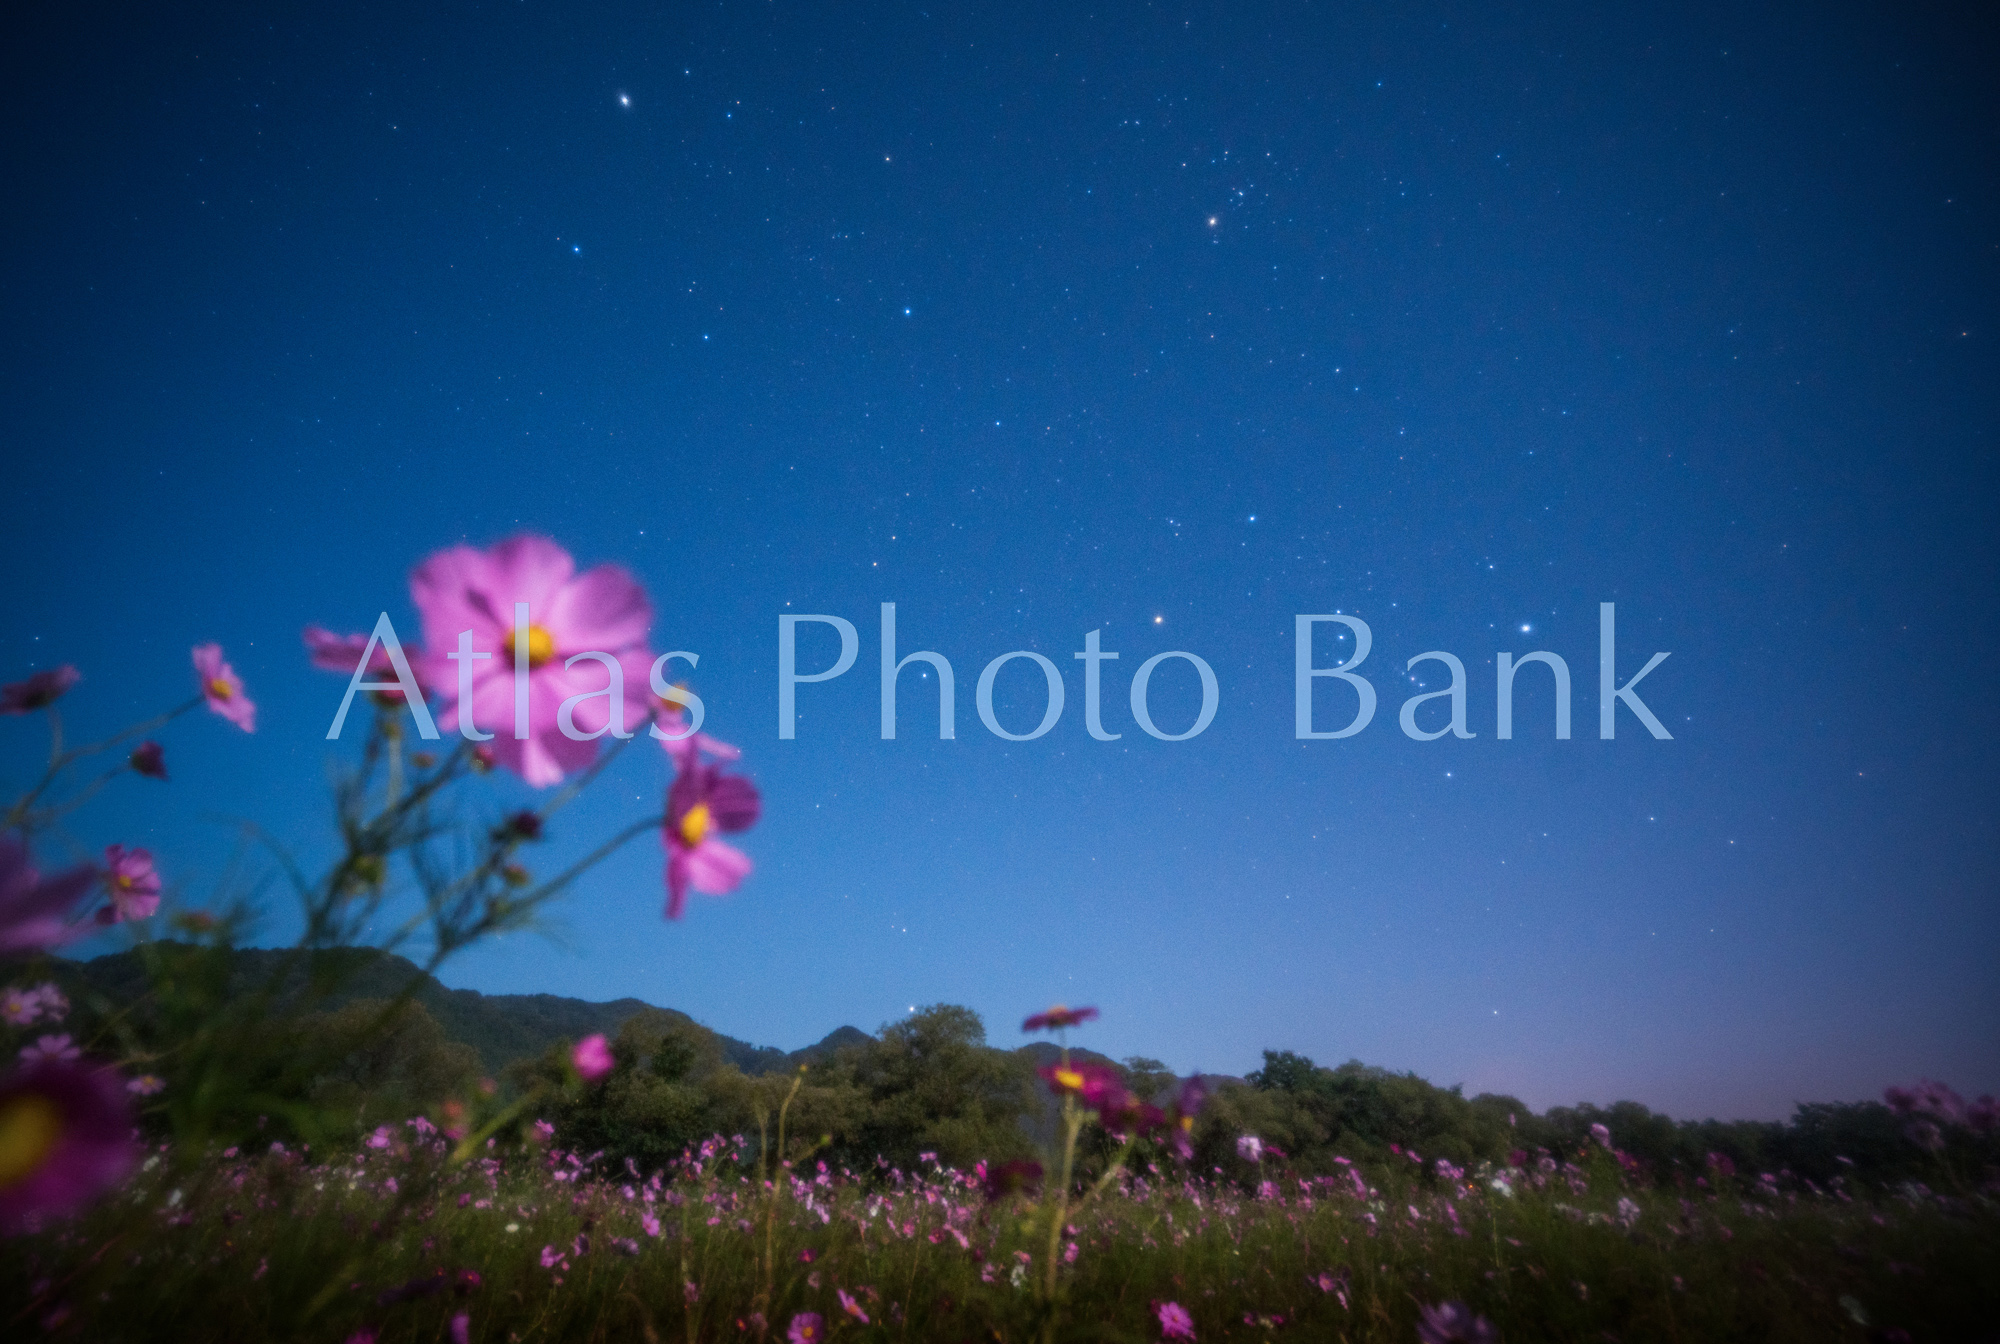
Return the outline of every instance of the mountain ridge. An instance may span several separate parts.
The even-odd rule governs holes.
[[[486,1072],[496,1075],[510,1063],[541,1054],[553,1043],[599,1033],[613,1036],[624,1022],[641,1012],[661,1012],[676,1020],[701,1025],[687,1012],[627,996],[604,1002],[553,994],[486,994],[473,989],[452,989],[399,954],[361,948],[330,951],[341,980],[317,1006],[330,1011],[359,999],[392,999],[416,981],[413,998],[436,1020],[448,1038],[474,1047]],[[785,1071],[826,1058],[841,1048],[874,1038],[856,1027],[844,1024],[818,1041],[794,1051],[757,1045],[716,1031],[725,1060],[750,1076]],[[137,950],[127,950],[82,961],[63,961],[70,974],[96,991],[116,1000],[129,1000],[145,989],[146,975]],[[231,990],[238,993],[285,970],[290,951],[240,947],[232,953]],[[294,969],[285,993],[303,992],[304,974]]]

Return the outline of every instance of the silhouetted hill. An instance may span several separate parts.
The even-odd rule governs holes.
[[[509,1062],[538,1055],[555,1042],[600,1033],[614,1036],[622,1022],[652,1008],[680,1021],[693,1021],[687,1014],[630,997],[600,1003],[552,994],[483,994],[476,990],[448,988],[401,956],[368,949],[345,949],[324,954],[323,964],[338,968],[340,985],[321,1005],[331,1010],[356,999],[391,999],[417,980],[414,997],[453,1040],[473,1046],[488,1073],[496,1074]],[[840,1047],[872,1039],[854,1027],[843,1026],[816,1044],[790,1054],[771,1046],[759,1046],[717,1033],[726,1059],[748,1075],[787,1070],[830,1054]],[[114,1001],[127,1001],[142,991],[146,982],[137,952],[126,951],[71,964],[74,976]],[[231,984],[242,991],[266,983],[286,965],[287,952],[263,949],[238,949]],[[304,990],[303,972],[291,976],[290,992]]]

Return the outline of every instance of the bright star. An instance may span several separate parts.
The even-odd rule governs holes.
[[[631,102],[629,94],[619,93],[618,100],[622,106],[630,108]]]

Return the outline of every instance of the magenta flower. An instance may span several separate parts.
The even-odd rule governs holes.
[[[1176,1153],[1185,1162],[1194,1157],[1192,1137],[1196,1117],[1206,1099],[1206,1088],[1198,1074],[1183,1082],[1169,1118],[1170,1126],[1170,1142]]]
[[[845,1290],[836,1288],[837,1298],[843,1310],[846,1314],[862,1324],[870,1324],[870,1318],[855,1298],[849,1295]]]
[[[75,666],[65,664],[56,668],[36,673],[21,681],[0,686],[0,714],[20,715],[46,707],[58,699],[81,678]]]
[[[77,866],[43,880],[30,862],[26,846],[12,835],[0,835],[0,954],[43,950],[71,940],[87,931],[87,926],[70,924],[67,911],[97,882],[97,873],[88,865]]]
[[[469,1313],[461,1311],[454,1315],[450,1323],[450,1332],[452,1344],[469,1344],[470,1338],[470,1332]]]
[[[256,707],[246,694],[241,680],[225,660],[220,644],[210,643],[193,647],[191,656],[201,693],[209,708],[246,732],[254,732]]]
[[[607,668],[593,658],[566,665],[574,656],[595,651],[611,657],[620,668],[625,705],[620,707],[620,731],[637,731],[625,706],[640,703],[650,683],[650,658],[645,646],[653,612],[642,589],[624,570],[605,564],[577,576],[571,556],[548,538],[519,535],[483,552],[462,545],[428,556],[411,574],[412,598],[422,617],[429,683],[447,691],[439,728],[447,732],[458,725],[460,663],[449,659],[462,631],[473,631],[472,649],[494,656],[471,661],[470,705],[477,729],[495,734],[489,744],[496,760],[534,786],[543,788],[588,765],[597,756],[596,734],[611,726],[610,698]],[[527,739],[515,737],[515,604],[527,604],[526,650],[529,688]],[[570,727],[588,738],[579,742],[560,730],[562,703],[578,695],[590,695],[575,706]]]
[[[164,1090],[166,1083],[154,1074],[143,1074],[130,1080],[126,1084],[127,1091],[140,1096],[154,1095]]]
[[[369,643],[370,635],[358,633],[339,635],[318,625],[309,625],[303,628],[302,637],[312,667],[352,677]],[[369,656],[366,679],[376,681],[395,681],[396,674],[386,648],[378,643]],[[420,646],[406,643],[402,647],[420,690],[428,696],[435,687],[427,678],[428,668]],[[378,704],[394,707],[402,703],[401,689],[369,692]]]
[[[1959,1126],[1967,1123],[1969,1112],[1966,1102],[1952,1088],[1936,1080],[1922,1079],[1911,1088],[1892,1087],[1885,1089],[1885,1100],[1893,1111],[1903,1115],[1920,1116],[1927,1115],[1947,1125]]]
[[[1417,1334],[1422,1344],[1498,1344],[1499,1334],[1489,1322],[1473,1313],[1463,1302],[1449,1301],[1438,1305],[1420,1307]]]
[[[820,1314],[812,1312],[800,1312],[793,1317],[787,1330],[787,1344],[823,1344],[825,1337],[823,1319]]]
[[[30,1025],[39,1017],[42,1006],[39,989],[26,989],[16,986],[10,986],[0,991],[0,1021],[10,1026],[19,1027]]]
[[[80,1058],[81,1052],[74,1044],[69,1034],[45,1034],[30,1045],[22,1048],[19,1053],[21,1060],[31,1063],[45,1060],[52,1061],[74,1061]]]
[[[586,1083],[594,1083],[609,1074],[615,1067],[615,1060],[610,1050],[605,1036],[601,1033],[587,1036],[577,1043],[572,1052],[572,1062],[578,1073]]]
[[[1263,1154],[1263,1144],[1260,1137],[1253,1134],[1243,1134],[1236,1140],[1236,1149],[1240,1158],[1247,1162],[1259,1162]]]
[[[757,821],[761,806],[757,789],[742,777],[726,774],[714,763],[693,762],[681,771],[668,791],[668,811],[662,837],[668,854],[665,877],[669,897],[665,915],[672,920],[683,915],[688,888],[710,895],[724,895],[734,890],[753,868],[750,858],[717,838],[716,834],[745,831]]]
[[[1044,1174],[1043,1165],[1030,1159],[1013,1159],[987,1167],[983,1164],[982,1184],[988,1200],[998,1200],[1012,1195],[1032,1192],[1040,1187]]]
[[[166,781],[168,776],[164,763],[164,750],[158,742],[149,740],[142,743],[129,754],[128,764],[133,771],[142,776]]]
[[[149,917],[157,911],[162,884],[149,851],[143,848],[128,850],[118,844],[106,848],[104,882],[113,903],[97,912],[97,921],[103,925]]]
[[[1155,1303],[1155,1311],[1164,1340],[1194,1340],[1196,1336],[1191,1315],[1186,1309],[1176,1302]]]
[[[1057,1030],[1077,1026],[1099,1017],[1099,1011],[1094,1007],[1085,1007],[1074,1009],[1058,1004],[1045,1012],[1034,1014],[1024,1020],[1022,1028],[1024,1033],[1042,1030]]]
[[[698,730],[688,735],[688,714],[682,706],[653,697],[657,725],[661,732],[670,735],[659,743],[672,759],[677,770],[683,770],[703,756],[732,761],[741,758],[741,749]]]
[[[1117,1105],[1127,1095],[1117,1070],[1108,1065],[1089,1063],[1043,1065],[1037,1072],[1057,1095],[1074,1094],[1090,1109],[1095,1110]]]
[[[43,1216],[62,1216],[79,1209],[128,1175],[136,1160],[132,1114],[116,1073],[60,1060],[37,1060],[0,1081],[0,1224],[0,1233],[24,1230]]]
[[[45,982],[32,991],[39,1000],[41,1017],[50,1022],[60,1022],[70,1010],[70,1002],[55,984]]]

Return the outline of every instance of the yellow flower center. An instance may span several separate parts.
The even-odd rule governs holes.
[[[31,1092],[17,1095],[0,1104],[0,1190],[7,1189],[32,1176],[40,1169],[61,1135],[61,1113],[53,1102],[43,1095]]]
[[[538,624],[531,624],[527,630],[527,647],[529,664],[531,668],[539,667],[556,657],[556,646],[553,637],[546,628]]]
[[[1074,1070],[1065,1068],[1058,1068],[1053,1076],[1055,1081],[1066,1090],[1079,1091],[1083,1088],[1085,1081],[1083,1075]]]
[[[221,677],[211,678],[207,685],[208,693],[216,699],[226,701],[232,698],[234,693],[232,687]]]
[[[130,891],[136,886],[135,881],[132,877],[124,873],[120,873],[114,876],[114,884],[120,891]]]
[[[709,806],[705,803],[700,803],[691,808],[684,816],[680,824],[681,837],[689,847],[699,846],[703,841],[710,825],[711,817]]]

